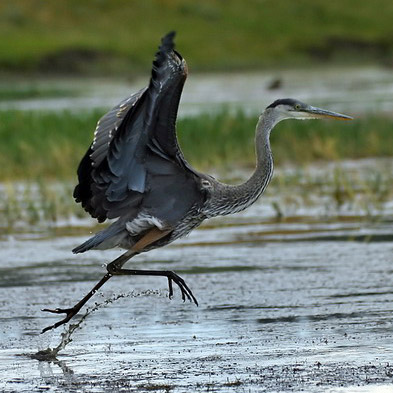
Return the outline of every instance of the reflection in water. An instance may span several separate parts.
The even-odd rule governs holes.
[[[51,361],[38,361],[38,369],[40,376],[40,378],[44,381],[49,385],[59,385],[58,378],[52,369],[52,364],[56,366],[61,370],[63,379],[61,385],[71,386],[77,384],[77,378],[75,378],[73,370],[68,367],[65,362],[60,360],[55,359]],[[58,387],[61,388],[61,386]]]
[[[59,367],[62,372],[64,377],[67,379],[71,378],[74,374],[73,370],[72,370],[68,367],[64,361],[56,360],[58,359],[54,359],[50,361],[49,360],[45,361],[39,361],[38,365],[38,369],[40,373],[41,378],[45,379],[48,378],[53,378],[55,374],[54,373],[52,369],[51,364],[53,364]]]
[[[40,375],[43,379],[49,378],[53,378],[54,376],[54,374],[52,370],[50,362],[39,362],[38,364],[38,368]]]

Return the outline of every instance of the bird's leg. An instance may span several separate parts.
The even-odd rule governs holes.
[[[54,329],[66,323],[72,319],[80,310],[87,302],[112,276],[112,275],[109,271],[82,299],[71,308],[63,309],[59,308],[53,309],[43,309],[42,311],[59,314],[66,314],[66,317],[54,324],[43,329],[41,333],[43,333],[49,330]],[[133,256],[137,254],[131,250],[129,250],[116,259],[111,263],[124,265],[123,264],[127,261]]]
[[[167,277],[168,281],[169,293],[170,300],[173,296],[173,286],[172,281],[178,286],[181,291],[182,299],[184,301],[187,299],[192,302],[198,305],[198,301],[197,300],[183,279],[173,271],[151,270],[142,270],[120,269],[110,270],[110,275],[130,275],[153,276],[162,276]]]
[[[108,273],[112,275],[133,275],[156,276],[162,276],[167,277],[168,281],[169,294],[169,298],[173,298],[173,288],[172,281],[178,286],[181,291],[183,301],[187,299],[194,302],[197,306],[198,303],[195,297],[183,279],[178,275],[172,271],[142,270],[123,269],[122,267],[126,261],[121,261],[115,260],[107,266]],[[162,230],[155,228],[148,232],[133,246],[132,251],[139,253],[149,245],[155,242],[169,234],[172,230]]]
[[[77,303],[73,307],[65,309],[58,308],[54,309],[43,309],[42,311],[59,314],[66,314],[66,317],[54,324],[43,329],[41,333],[58,327],[66,323],[71,320],[97,291],[114,275],[136,275],[159,276],[164,276],[168,278],[169,296],[171,299],[173,295],[173,281],[180,288],[184,302],[186,298],[198,305],[198,303],[192,292],[182,278],[172,271],[138,270],[123,269],[122,266],[131,258],[142,251],[148,246],[170,233],[170,230],[163,231],[155,228],[145,234],[132,248],[110,263],[107,266],[108,273]]]

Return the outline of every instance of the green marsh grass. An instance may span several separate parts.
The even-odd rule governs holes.
[[[177,46],[195,70],[234,70],[256,68],[275,65],[291,65],[321,62],[332,60],[355,63],[368,61],[391,62],[393,47],[391,38],[393,14],[393,3],[389,0],[364,1],[352,0],[315,1],[309,0],[282,0],[278,7],[276,1],[200,0],[97,1],[61,0],[43,2],[39,0],[2,0],[0,4],[0,67],[8,72],[113,73],[144,70],[151,62],[151,58],[162,35],[171,30],[178,30]]]
[[[391,156],[393,143],[393,119],[381,117],[368,117],[351,121],[339,122],[330,120],[298,121],[283,121],[273,131],[271,137],[271,143],[276,164],[280,165],[290,163],[302,164],[320,160],[335,160],[347,158],[357,158]],[[179,121],[179,139],[187,158],[192,162],[205,168],[211,166],[223,165],[230,166],[252,166],[255,160],[254,153],[254,132],[257,120],[256,116],[247,116],[242,112],[232,115],[224,112],[215,115],[205,114],[195,118],[187,118]]]
[[[357,210],[367,215],[382,209],[385,202],[393,199],[393,174],[388,170],[371,170],[356,172],[340,169],[338,162],[343,159],[354,159],[370,157],[391,157],[393,142],[393,120],[385,117],[366,117],[349,122],[325,121],[289,121],[280,123],[273,131],[271,139],[276,168],[290,166],[290,171],[277,171],[266,194],[282,196],[272,203],[278,220],[282,220],[302,206],[311,206],[317,197],[327,197],[326,211]],[[7,111],[1,112],[0,133],[0,227],[12,231],[22,223],[22,227],[56,226],[59,219],[88,216],[72,197],[73,188],[77,181],[76,170],[80,160],[91,142],[96,121],[105,111],[96,110],[87,112],[39,112]],[[216,114],[206,114],[180,119],[178,125],[180,143],[188,160],[197,168],[204,171],[234,174],[235,170],[251,172],[255,164],[254,145],[254,135],[257,118],[240,112],[233,114],[224,111]],[[316,175],[304,169],[310,164],[326,165],[336,161],[336,168],[321,175]]]
[[[42,178],[61,179],[72,178],[75,174],[78,163],[91,141],[94,128],[97,121],[101,114],[99,111],[80,114],[68,112],[36,112],[4,111],[1,114],[0,131],[0,169],[0,180],[33,179]]]
[[[57,180],[75,180],[77,166],[92,140],[93,134],[97,121],[106,111],[95,110],[86,112],[43,112],[5,111],[1,112],[0,133],[0,181],[48,179]],[[304,164],[316,161],[326,161],[372,157],[388,157],[392,155],[393,137],[393,119],[386,117],[371,116],[343,122],[337,121],[283,121],[272,131],[271,142],[276,165],[291,164]],[[234,114],[223,111],[215,114],[204,114],[194,117],[183,118],[178,121],[178,134],[181,146],[187,159],[196,167],[203,170],[220,167],[231,169],[252,167],[255,161],[254,150],[254,135],[257,116],[246,116],[242,111]]]

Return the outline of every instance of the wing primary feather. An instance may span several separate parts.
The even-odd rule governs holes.
[[[98,121],[92,144],[80,164],[78,171],[79,182],[74,191],[74,196],[90,214],[100,222],[104,221],[108,218],[115,218],[137,214],[145,210],[162,220],[174,222],[183,216],[193,206],[200,203],[203,198],[195,181],[198,175],[185,160],[177,142],[176,133],[176,119],[181,94],[187,75],[187,66],[181,55],[175,49],[173,30],[161,39],[161,44],[153,62],[149,86],[143,89],[119,103]],[[171,198],[165,201],[161,196],[171,189]]]

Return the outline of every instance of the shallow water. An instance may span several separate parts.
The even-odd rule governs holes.
[[[179,116],[193,115],[208,111],[215,111],[224,109],[236,110],[240,108],[248,113],[257,114],[263,108],[278,98],[291,97],[299,99],[314,105],[326,106],[330,109],[358,115],[362,113],[391,113],[393,109],[393,74],[390,69],[378,67],[363,67],[317,67],[312,69],[284,70],[286,69],[257,72],[198,74],[190,72],[182,97]],[[70,92],[70,96],[12,100],[0,102],[0,110],[14,109],[25,110],[81,110],[97,108],[109,108],[117,104],[123,99],[147,84],[149,76],[148,69],[145,76],[132,81],[104,79],[59,79],[0,81],[0,89],[10,89],[23,90],[30,86],[37,90],[57,89],[61,91]],[[273,81],[279,81],[280,87],[275,89],[269,88]]]
[[[186,238],[170,246],[138,256],[129,264],[138,269],[172,269],[184,277],[199,301],[199,308],[188,302],[182,303],[178,289],[171,301],[167,296],[166,279],[150,277],[113,277],[90,302],[90,309],[97,303],[97,310],[91,313],[71,335],[72,341],[53,359],[41,361],[32,358],[37,351],[57,347],[68,327],[40,334],[41,329],[57,321],[58,317],[41,312],[42,308],[68,307],[75,303],[105,272],[104,265],[120,254],[119,250],[72,255],[70,250],[89,236],[89,227],[81,238],[81,227],[64,227],[63,234],[53,237],[49,231],[18,233],[0,237],[1,272],[0,279],[0,391],[5,392],[84,392],[135,391],[186,392],[199,391],[222,392],[289,392],[296,391],[319,392],[393,392],[393,344],[392,339],[393,283],[393,223],[392,204],[387,201],[383,215],[367,216],[360,214],[319,214],[305,206],[292,215],[279,221],[267,207],[271,196],[267,195],[249,210],[229,218],[212,220]],[[106,299],[115,299],[105,306]]]

